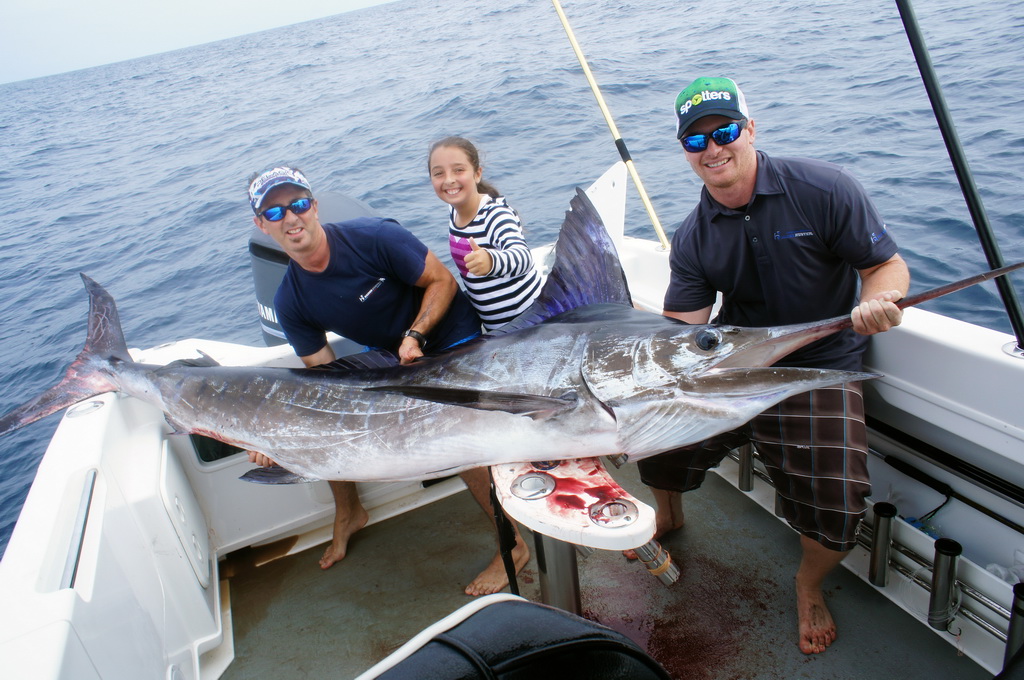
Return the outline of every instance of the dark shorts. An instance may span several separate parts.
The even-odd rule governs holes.
[[[857,530],[866,510],[865,497],[871,494],[867,465],[867,442],[861,383],[851,383],[796,395],[763,412],[739,429],[716,436],[698,444],[667,452],[638,462],[641,479],[649,486],[665,490],[688,491],[700,487],[708,469],[718,465],[731,450],[748,442],[752,443],[775,486],[785,518],[798,531],[832,550],[847,551],[855,547]]]

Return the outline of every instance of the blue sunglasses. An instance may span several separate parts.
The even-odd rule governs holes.
[[[726,125],[714,130],[709,134],[698,134],[681,137],[681,142],[684,149],[688,152],[694,153],[704,151],[707,147],[710,139],[720,146],[730,144],[738,139],[742,131],[746,126],[748,120],[744,119]]]
[[[289,209],[294,215],[300,215],[309,211],[312,206],[312,199],[308,197],[304,197],[294,201],[286,206],[274,206],[263,211],[259,214],[269,221],[274,222],[281,221],[285,216]]]

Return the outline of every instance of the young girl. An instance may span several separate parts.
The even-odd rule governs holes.
[[[478,151],[470,141],[460,137],[448,137],[432,144],[428,159],[428,168],[434,190],[439,198],[450,206],[449,240],[452,257],[462,276],[467,294],[481,318],[485,332],[495,330],[514,318],[527,308],[539,294],[542,282],[523,235],[520,218],[496,189],[483,181]]]

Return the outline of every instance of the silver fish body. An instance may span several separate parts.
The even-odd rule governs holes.
[[[693,339],[706,330],[620,305],[600,303],[565,312],[537,326],[472,343],[449,354],[402,367],[354,372],[240,367],[153,366],[91,355],[75,367],[75,374],[87,374],[98,391],[116,390],[155,405],[177,431],[206,435],[243,448],[264,452],[293,473],[313,478],[364,481],[438,477],[477,466],[527,460],[552,460],[622,453],[635,460],[693,442],[738,425],[778,400],[806,389],[869,376],[811,369],[714,370],[714,364],[742,346],[743,329],[714,329],[731,339],[715,350],[701,351]],[[106,295],[94,283],[93,296]]]
[[[496,334],[473,341],[449,353],[404,366],[341,371],[221,366],[150,366],[130,361],[112,298],[100,286],[83,275],[91,299],[87,345],[58,385],[0,419],[0,434],[25,425],[87,397],[114,389],[155,405],[178,432],[196,433],[267,454],[294,474],[320,479],[374,481],[439,477],[470,468],[501,463],[563,459],[624,453],[633,461],[696,442],[744,424],[761,411],[793,394],[876,375],[831,370],[771,367],[773,363],[799,347],[851,325],[848,317],[786,327],[749,328],[715,325],[692,326],[632,307],[619,260],[594,208],[582,192],[577,192],[557,243],[555,264],[535,305]],[[1018,267],[1023,263],[942,288],[942,294]],[[935,295],[932,291],[907,300],[904,307]]]

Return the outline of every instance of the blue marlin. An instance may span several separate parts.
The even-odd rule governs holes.
[[[839,383],[872,378],[878,374],[771,366],[794,349],[851,325],[849,317],[781,327],[749,328],[721,325],[691,325],[634,308],[614,245],[586,195],[577,189],[556,244],[554,264],[537,302],[513,322],[448,354],[403,366],[334,370],[139,364],[129,356],[113,299],[100,285],[83,275],[90,302],[87,342],[60,382],[39,397],[0,418],[0,434],[19,428],[86,398],[110,391],[122,392],[160,408],[175,432],[201,434],[242,448],[265,453],[297,476],[329,480],[376,481],[441,477],[469,468],[507,463],[622,454],[634,461],[698,441],[741,425],[766,408],[794,394]],[[1024,262],[902,300],[903,308],[1024,266]]]

